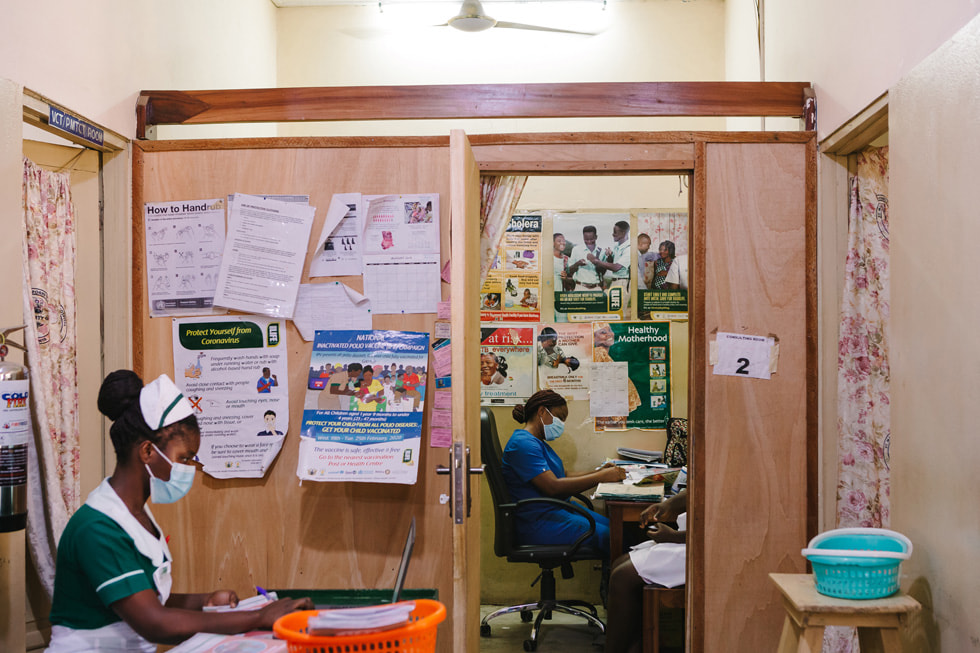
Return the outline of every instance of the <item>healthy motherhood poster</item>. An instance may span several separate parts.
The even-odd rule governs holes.
[[[597,365],[609,362],[628,362],[628,415],[620,417],[595,417],[595,430],[632,428],[647,429],[664,429],[670,414],[670,365],[669,322],[594,322],[593,327],[593,360]]]

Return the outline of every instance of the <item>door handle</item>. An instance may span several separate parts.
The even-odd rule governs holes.
[[[437,475],[450,475],[451,488],[449,504],[451,517],[456,524],[462,524],[464,519],[470,517],[472,501],[471,497],[470,474],[483,474],[484,470],[483,466],[473,468],[470,464],[470,451],[469,447],[464,448],[462,442],[454,442],[450,451],[450,467],[438,463],[436,470]]]

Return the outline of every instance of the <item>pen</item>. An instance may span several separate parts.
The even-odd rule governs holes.
[[[271,599],[266,591],[262,587],[258,586],[256,586],[256,591],[268,600],[272,600]]]

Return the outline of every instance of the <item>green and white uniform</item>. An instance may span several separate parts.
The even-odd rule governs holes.
[[[171,568],[172,558],[163,533],[147,507],[146,512],[156,528],[158,535],[151,534],[138,522],[105,479],[88,497],[85,504],[70,519],[59,542],[54,595],[51,613],[52,638],[48,653],[72,653],[84,651],[156,651],[156,646],[140,636],[112,610],[112,603],[147,589],[155,590],[162,604],[169,598],[172,584]]]

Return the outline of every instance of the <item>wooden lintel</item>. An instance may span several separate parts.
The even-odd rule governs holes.
[[[804,89],[811,88],[808,82],[609,82],[605,83],[573,83],[323,87],[187,91],[141,91],[137,104],[138,136],[151,125],[323,121],[441,119],[691,116],[742,117],[746,116],[801,117],[804,111]]]

